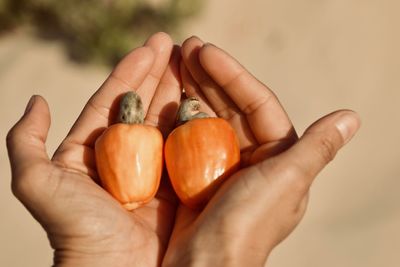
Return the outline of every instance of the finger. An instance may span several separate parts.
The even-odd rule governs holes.
[[[9,132],[7,136],[7,146],[11,165],[13,170],[23,169],[27,166],[37,163],[45,163],[50,161],[46,152],[45,143],[50,125],[50,116],[47,103],[41,96],[32,96],[28,104],[24,115]]]
[[[151,48],[155,56],[155,60],[150,71],[143,82],[137,90],[137,92],[141,97],[142,100],[144,113],[146,114],[155,93],[158,85],[169,63],[173,47],[173,43],[169,35],[162,32],[160,32],[153,35],[146,41],[145,46]]]
[[[91,176],[96,180],[95,162],[93,154],[93,146],[95,141],[104,129],[115,121],[116,115],[118,108],[119,97],[124,93],[131,90],[136,90],[142,98],[143,107],[147,110],[159,81],[158,77],[162,74],[169,59],[172,47],[172,42],[168,35],[164,33],[157,33],[150,37],[146,42],[144,47],[137,48],[122,59],[102,86],[88,102],[72,129],[53,157],[53,161],[63,164],[67,167]]]
[[[24,115],[9,132],[7,136],[7,147],[12,173],[12,186],[14,194],[21,199],[32,190],[36,190],[41,188],[45,188],[45,180],[48,178],[47,175],[33,176],[30,175],[32,170],[43,169],[49,168],[50,164],[45,145],[50,124],[50,117],[48,105],[42,97],[38,96],[32,96],[28,104]],[[39,183],[43,186],[38,185]]]
[[[168,35],[161,33],[157,33],[150,37],[146,42],[144,47],[137,48],[123,58],[119,64],[114,69],[109,77],[101,87],[88,102],[77,121],[72,128],[65,141],[69,141],[72,143],[82,144],[91,147],[103,128],[115,122],[115,119],[118,108],[119,96],[128,91],[133,90],[137,91],[141,97],[144,108],[147,110],[154,93],[159,80],[157,77],[162,75],[168,62],[172,47],[172,42]]]
[[[195,37],[191,37],[185,41],[182,45],[182,56],[184,63],[189,71],[195,82],[201,87],[201,91],[207,99],[215,113],[220,117],[227,119],[231,118],[237,114],[238,110],[236,106],[217,84],[211,79],[209,75],[205,72],[200,64],[199,59],[199,52],[201,48],[204,44],[199,38]]]
[[[245,114],[256,139],[261,144],[288,138],[297,139],[292,124],[283,108],[274,94],[270,89],[259,81],[252,75],[238,62],[224,51],[210,44],[206,44],[199,52],[199,59],[202,66],[207,73],[223,90],[234,102],[241,112]]]
[[[151,125],[158,127],[165,138],[174,126],[177,112],[182,92],[182,86],[179,73],[180,53],[180,47],[175,46],[171,56],[170,61],[159,83],[156,91],[152,100],[145,118],[145,123]]]
[[[264,231],[252,231],[242,236],[246,237],[252,234],[259,234],[261,242],[257,245],[267,253],[286,237],[296,226],[304,214],[308,199],[309,188],[316,175],[321,171],[343,145],[352,137],[359,127],[360,123],[358,116],[352,111],[338,111],[323,118],[311,126],[297,143],[289,149],[275,157],[263,161],[251,167],[242,169],[227,180],[216,193],[205,208],[204,214],[219,214],[223,211],[222,216],[231,222],[225,231],[234,233],[241,229],[259,229],[264,226]],[[243,220],[238,215],[245,211],[250,216],[259,219],[253,220]],[[244,206],[243,203],[252,203]],[[206,219],[213,220],[210,216]]]
[[[298,142],[289,149],[276,157],[273,161],[276,165],[273,170],[285,170],[276,175],[277,179],[281,178],[289,184],[288,187],[294,186],[297,192],[307,192],[316,175],[334,158],[336,154],[353,136],[360,126],[360,120],[358,116],[354,111],[342,110],[329,114],[316,122],[308,128]],[[268,168],[268,160],[262,163],[261,167]],[[273,172],[271,175],[274,176]]]
[[[200,103],[200,111],[205,113],[212,117],[216,117],[217,116],[211,107],[203,93],[187,69],[184,63],[182,61],[180,65],[180,70],[183,86],[185,90],[185,95],[188,97],[195,97],[199,99]]]
[[[246,119],[234,103],[204,70],[199,61],[199,52],[204,43],[198,37],[192,37],[185,41],[182,46],[182,57],[185,64],[191,75],[200,88],[212,108],[217,115],[228,121],[235,130],[239,139],[240,145],[242,151],[251,150],[257,145],[256,141]]]
[[[67,136],[54,154],[52,160],[69,168],[90,176],[96,180],[96,171],[93,147],[95,141],[105,128],[114,122],[117,114],[119,98],[125,93],[131,90],[136,90],[144,80],[152,67],[154,60],[154,54],[150,48],[146,47],[141,47],[134,50],[124,57],[114,69],[108,78],[93,96],[88,101],[77,120],[72,127]]]
[[[140,86],[147,76],[155,60],[155,56],[151,48],[145,47],[141,47],[134,50],[124,57],[114,69],[108,78],[93,96],[89,100],[82,112],[73,126],[64,142],[69,142],[83,145],[93,147],[94,142],[103,129],[113,123],[116,116],[118,97],[131,90],[135,90]]]

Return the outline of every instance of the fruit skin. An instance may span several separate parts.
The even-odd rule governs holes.
[[[163,166],[163,139],[162,135],[158,129],[152,126],[137,124],[132,124],[118,123],[108,127],[97,140],[95,144],[95,153],[97,169],[102,186],[128,210],[134,209],[150,201],[155,195],[159,187]]]
[[[183,204],[193,209],[197,209],[202,208],[213,195],[223,181],[239,168],[240,160],[240,152],[239,143],[235,133],[229,123],[220,118],[198,118],[189,121],[172,131],[166,141],[164,150],[166,166],[173,188]]]

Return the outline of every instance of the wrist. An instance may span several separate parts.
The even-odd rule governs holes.
[[[189,244],[178,245],[179,241],[171,240],[169,246],[174,248],[173,250],[169,249],[167,252],[162,266],[165,267],[188,266],[192,267],[221,266],[227,267],[248,266],[260,267],[264,266],[269,253],[260,253],[261,250],[254,244],[246,242],[248,240],[242,240],[239,235],[233,236],[220,236],[224,235],[224,231],[218,231],[210,235],[211,231],[204,234],[199,233],[190,237],[191,241]]]

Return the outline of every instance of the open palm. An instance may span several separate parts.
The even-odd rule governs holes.
[[[179,70],[180,50],[173,46],[172,41],[166,34],[158,33],[149,38],[145,45],[132,51],[119,63],[105,82],[89,101],[69,133],[56,152],[51,160],[47,156],[44,144],[50,124],[50,118],[47,104],[44,99],[38,96],[34,97],[31,109],[11,131],[8,137],[8,144],[13,172],[13,192],[26,206],[47,231],[52,246],[55,250],[55,264],[85,264],[93,266],[158,266],[162,259],[172,229],[176,206],[175,197],[164,178],[156,198],[142,208],[128,212],[104,190],[99,186],[94,159],[94,142],[101,132],[114,121],[117,108],[118,97],[127,91],[134,90],[141,96],[146,114],[145,123],[159,127],[165,137],[173,126],[176,112],[181,95],[181,88],[179,80]]]
[[[231,124],[238,136],[241,150],[242,169],[273,156],[285,150],[297,141],[297,136],[287,115],[272,92],[248,72],[235,60],[223,51],[209,44],[205,44],[195,36],[185,41],[182,47],[182,53],[181,74],[184,87],[188,96],[196,96],[201,102],[202,111],[214,116],[223,118]],[[182,248],[188,246],[189,242],[204,225],[210,224],[210,228],[216,226],[220,226],[219,220],[224,216],[228,217],[232,210],[224,206],[224,201],[230,205],[236,202],[242,206],[244,205],[235,194],[240,194],[245,181],[243,172],[239,171],[236,175],[236,179],[232,177],[226,182],[223,189],[211,201],[204,211],[193,211],[181,205],[178,211],[175,226],[171,241],[171,247],[168,252],[166,260],[170,260],[175,252],[170,252],[178,247]],[[229,227],[224,224],[225,231],[229,232]],[[215,244],[217,249],[222,244]],[[229,234],[236,236],[235,231]],[[179,255],[180,260],[185,256]]]
[[[308,200],[308,191],[313,180],[317,174],[334,156],[336,152],[345,142],[334,123],[342,116],[349,115],[355,117],[350,111],[339,111],[324,118],[312,125],[299,140],[289,118],[272,91],[253,76],[234,59],[221,49],[209,44],[205,44],[195,36],[185,41],[182,46],[181,78],[187,95],[199,97],[203,111],[212,116],[221,117],[228,121],[238,135],[241,150],[242,168],[226,180],[202,212],[191,210],[181,205],[177,211],[174,229],[164,261],[164,266],[185,266],[194,261],[203,262],[204,266],[212,262],[214,266],[261,266],[265,263],[270,251],[294,229],[304,214]],[[353,117],[352,122],[354,131],[358,122]],[[192,251],[201,251],[194,256]]]
[[[90,99],[65,139],[50,161],[46,152],[45,143],[50,124],[49,109],[44,99],[38,96],[33,97],[24,115],[8,134],[7,142],[12,171],[12,185],[14,193],[46,230],[55,253],[55,264],[62,266],[188,266],[196,261],[196,266],[263,266],[271,250],[293,230],[300,221],[306,209],[309,189],[315,177],[334,157],[336,153],[354,134],[360,125],[360,121],[354,112],[346,110],[338,111],[328,115],[311,125],[299,139],[287,115],[274,94],[224,51],[195,37],[187,39],[181,48],[174,47],[169,36],[162,32],[150,37],[143,47],[135,49],[120,62],[97,92]],[[147,204],[130,212],[126,210],[104,190],[99,186],[94,157],[94,143],[98,136],[115,121],[120,96],[130,90],[135,90],[141,97],[145,114],[145,123],[158,127],[165,138],[173,128],[181,94],[182,83],[187,96],[196,96],[201,102],[203,112],[223,118],[228,121],[238,135],[241,152],[241,169],[227,179],[201,212],[179,205],[166,176],[162,178],[161,185],[155,198]]]

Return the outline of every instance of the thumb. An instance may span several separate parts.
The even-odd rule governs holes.
[[[276,162],[283,167],[289,168],[290,171],[285,173],[291,177],[286,177],[300,189],[307,191],[316,176],[329,162],[333,160],[337,152],[350,140],[360,127],[360,121],[359,117],[355,112],[348,110],[341,110],[332,113],[320,119],[310,126],[296,144],[283,153],[276,157]]]
[[[12,172],[12,182],[13,186],[20,184],[22,179],[29,179],[29,175],[27,175],[33,167],[49,165],[49,158],[46,152],[45,143],[50,125],[50,115],[47,102],[40,96],[32,96],[21,119],[12,127],[7,136],[7,146]],[[32,185],[30,182],[27,183]]]

